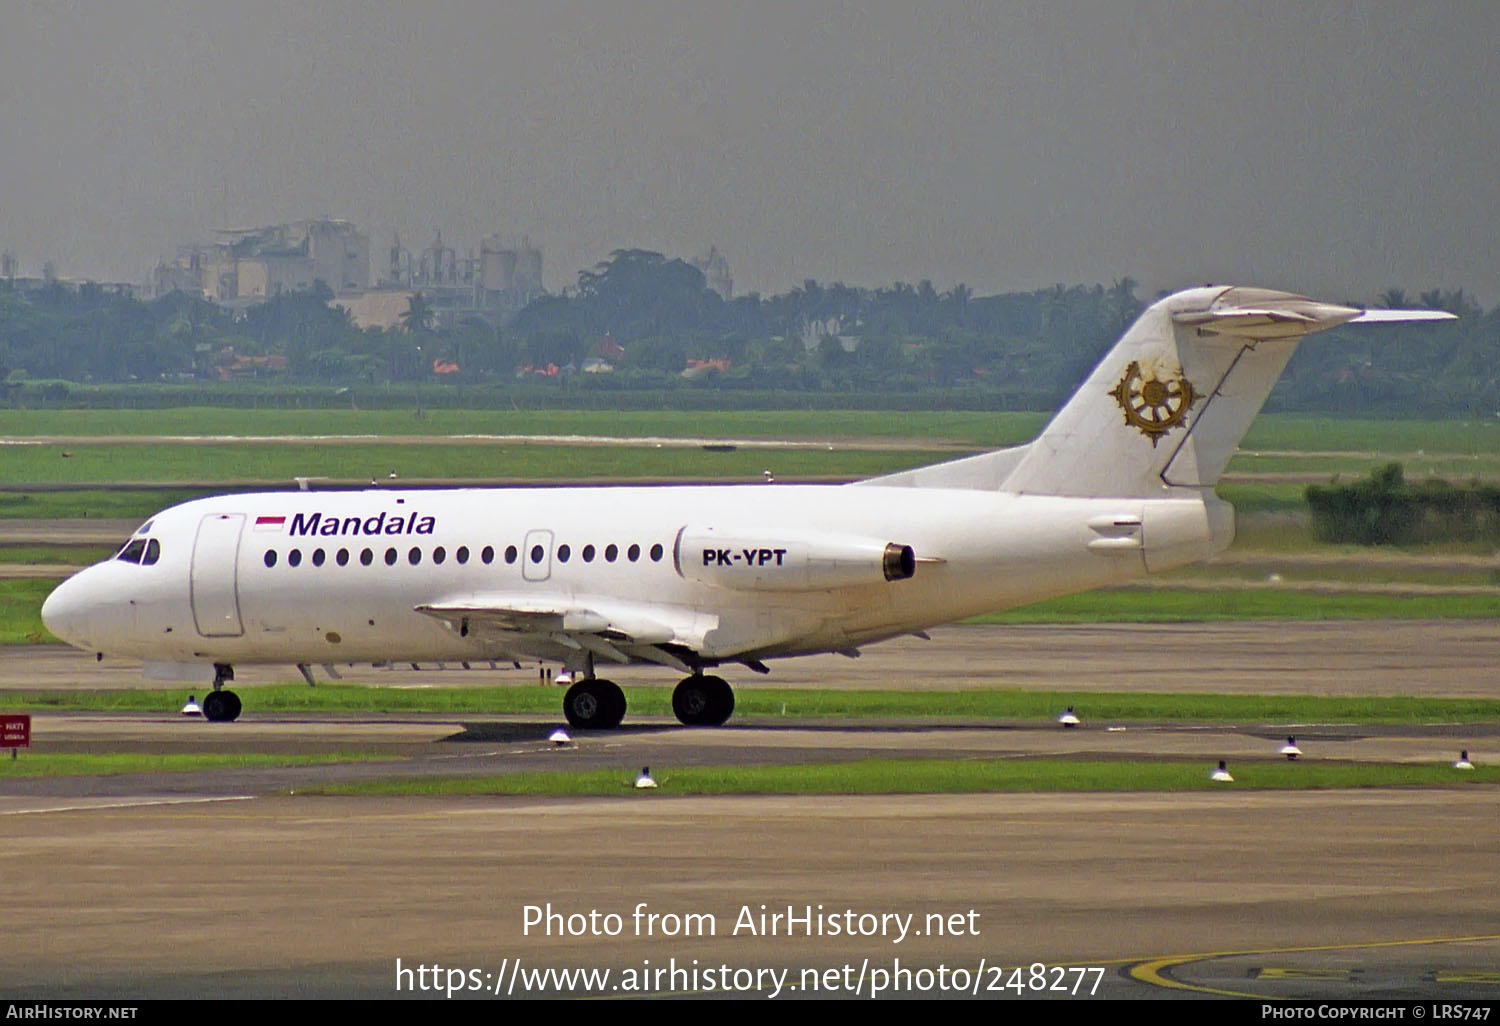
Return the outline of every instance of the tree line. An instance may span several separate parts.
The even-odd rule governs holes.
[[[1400,463],[1391,463],[1354,482],[1307,486],[1306,497],[1311,510],[1314,535],[1321,541],[1335,544],[1402,545],[1458,541],[1480,541],[1492,544],[1500,540],[1500,486],[1483,482],[1455,483],[1435,478],[1413,483],[1406,481]]]
[[[48,380],[65,396],[67,383],[208,382],[227,377],[263,377],[290,385],[379,386],[428,383],[601,392],[724,390],[752,393],[968,394],[986,406],[1049,410],[1067,396],[1146,304],[1132,279],[978,296],[963,284],[941,292],[928,281],[869,288],[810,280],[782,294],[720,297],[695,267],[657,252],[619,249],[562,293],[538,298],[503,326],[472,317],[438,328],[433,302],[419,294],[395,328],[359,330],[322,284],[235,312],[183,291],[145,303],[89,285],[74,287],[57,282],[26,292],[0,281],[0,374],[13,398]],[[1461,289],[1417,295],[1390,288],[1379,298],[1380,305],[1438,307],[1460,314],[1458,322],[1330,331],[1303,346],[1271,399],[1270,408],[1314,412],[1473,417],[1500,413],[1500,375],[1496,375],[1500,306],[1486,312]]]

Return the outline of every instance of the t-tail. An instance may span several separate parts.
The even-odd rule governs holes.
[[[1138,318],[1036,440],[1028,445],[879,478],[868,484],[990,489],[1012,493],[1087,498],[1166,499],[1199,496],[1206,500],[1304,335],[1344,324],[1452,319],[1452,313],[1423,310],[1363,310],[1266,289],[1212,286],[1182,291],[1155,302]]]

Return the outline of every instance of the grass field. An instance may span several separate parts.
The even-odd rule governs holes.
[[[638,791],[632,787],[633,774],[612,771],[532,773],[483,777],[404,779],[318,787],[314,793],[345,795],[522,795],[531,796],[616,795],[621,796],[759,794],[892,794],[992,792],[1275,790],[1380,787],[1482,786],[1500,781],[1500,766],[1458,772],[1448,764],[1400,765],[1329,763],[1246,762],[1232,767],[1234,784],[1211,783],[1206,765],[1196,762],[1077,761],[1053,759],[1001,760],[866,760],[812,765],[684,768],[656,774],[658,790]]]
[[[228,753],[216,754],[170,754],[114,753],[86,754],[35,752],[27,751],[13,759],[8,756],[0,757],[0,779],[47,776],[92,775],[115,775],[124,773],[190,771],[326,764],[340,762],[386,761],[395,757],[364,752],[293,754]]]
[[[755,686],[736,689],[736,723],[795,718],[925,718],[992,723],[997,721],[1051,723],[1064,706],[1074,703],[1090,722],[1383,723],[1391,724],[1500,722],[1500,699],[1385,697],[1338,697],[1270,694],[1238,695],[1081,692],[1087,701],[1057,692],[993,689],[907,691],[780,688]],[[419,713],[458,715],[559,715],[561,689],[532,686],[399,688],[325,683],[312,688],[302,683],[245,688],[246,701],[256,712]],[[130,711],[175,714],[181,705],[185,687],[166,689],[73,690],[54,692],[15,690],[0,691],[0,707],[13,712],[78,711]],[[625,689],[631,716],[671,716],[671,687],[629,687]]]
[[[908,412],[832,410],[734,411],[574,411],[448,410],[422,411],[288,410],[271,412],[214,408],[183,408],[159,410],[0,410],[0,437],[160,435],[434,435],[509,434],[818,439],[889,437],[956,441],[988,448],[1020,443],[1032,438],[1048,418],[1045,414],[959,411],[914,411]]]
[[[46,597],[57,584],[55,580],[23,578],[19,579],[0,579],[0,644],[25,644],[57,641],[45,628],[40,617],[41,606]]]
[[[1086,592],[976,618],[969,622],[1001,624],[1124,622],[1158,623],[1239,620],[1302,620],[1500,618],[1500,587],[1485,595],[1427,595],[1342,593],[1318,594],[1281,589],[1243,590],[1227,587],[1223,591],[1179,590],[1163,586],[1146,589],[1124,588]]]
[[[1470,456],[1491,456],[1500,451],[1500,419],[1431,421],[1386,419],[1352,419],[1281,414],[1267,414],[1256,419],[1241,445],[1241,451],[1279,450],[1296,451],[1328,451],[1390,454],[1398,458],[1418,452],[1460,454]]]
[[[213,493],[217,490],[172,489],[168,490],[118,490],[102,488],[67,492],[34,492],[0,491],[0,519],[126,519],[142,521],[163,508]]]
[[[154,411],[0,411],[0,435],[21,438],[64,434],[80,441],[0,448],[0,482],[46,485],[104,483],[254,481],[286,485],[298,476],[385,480],[393,469],[401,477],[546,479],[598,477],[754,477],[768,466],[782,476],[867,476],[954,457],[954,446],[976,450],[1023,443],[1045,424],[1046,417],[1028,413],[829,411],[682,412],[446,411],[282,411],[272,414],[226,409],[175,409]],[[1369,421],[1267,416],[1258,419],[1229,470],[1233,474],[1356,476],[1395,458],[1411,464],[1409,477],[1438,472],[1454,475],[1500,476],[1500,423]],[[466,442],[456,437],[475,433],[818,440],[834,449],[706,451],[698,447],[598,447]],[[126,436],[179,435],[324,435],[372,436],[369,441],[348,444],[235,442],[89,444]],[[1304,481],[1247,481],[1235,483],[1233,500],[1248,510],[1300,503]],[[447,436],[452,440],[414,445],[396,444],[373,436]],[[840,440],[883,441],[888,449],[842,450]],[[0,515],[27,515],[9,503],[2,503]],[[922,440],[946,446],[923,451]]]
[[[92,545],[0,545],[0,565],[20,566],[35,565],[57,565],[84,566],[106,559],[116,551],[113,547],[104,547]]]
[[[537,434],[749,438],[923,438],[991,447],[1019,444],[1032,438],[1048,421],[1050,414],[941,411],[774,410],[770,411],[438,411],[279,410],[274,412],[212,408],[177,408],[156,410],[0,410],[0,436],[31,437],[42,435],[99,436],[122,435],[293,435],[356,434],[385,435]],[[1419,451],[1485,457],[1500,453],[1500,421],[1429,421],[1375,420],[1271,414],[1256,419],[1240,448],[1246,451],[1339,452],[1414,455]]]
[[[30,485],[171,482],[258,481],[288,487],[298,475],[386,483],[391,471],[406,478],[549,480],[588,478],[758,478],[767,467],[783,477],[830,476],[872,476],[954,457],[947,452],[804,449],[707,451],[701,448],[474,444],[236,444],[152,445],[131,443],[106,446],[19,446],[0,451],[0,480]]]
[[[1314,475],[1323,479],[1353,474],[1366,475],[1392,461],[1401,461],[1408,476],[1419,478],[1434,476],[1463,479],[1475,476],[1491,478],[1500,473],[1500,453],[1483,453],[1474,455],[1394,453],[1305,453],[1285,452],[1267,453],[1243,451],[1235,456],[1231,464],[1231,472],[1246,474]]]

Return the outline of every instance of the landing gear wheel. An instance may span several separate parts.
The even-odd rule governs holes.
[[[242,703],[235,692],[227,690],[210,691],[202,701],[201,706],[205,720],[216,722],[230,722],[236,720],[242,710]]]
[[[580,681],[572,685],[565,694],[563,706],[565,716],[570,724],[577,729],[611,729],[619,725],[626,711],[626,699],[621,689],[611,681],[594,678]]]
[[[710,675],[695,675],[682,680],[674,691],[672,702],[674,714],[684,725],[699,726],[720,726],[729,719],[734,709],[734,696],[730,685],[722,678]]]

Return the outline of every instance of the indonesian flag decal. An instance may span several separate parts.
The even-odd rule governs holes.
[[[287,519],[284,515],[262,515],[255,518],[254,531],[273,532],[281,532]]]

